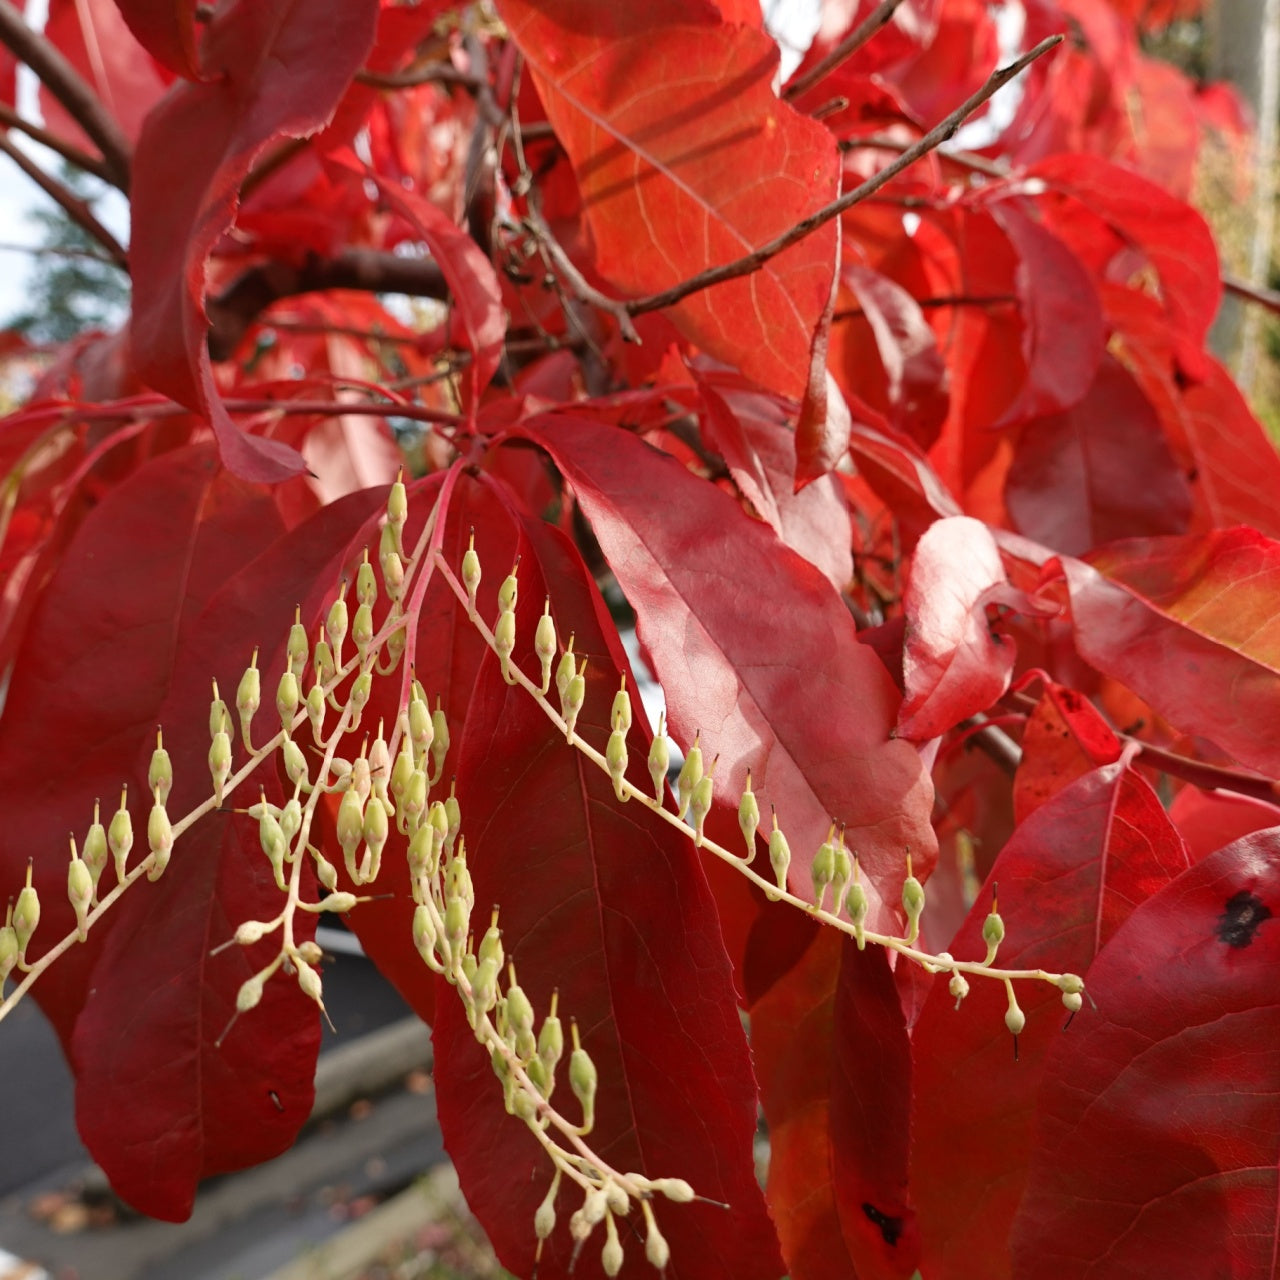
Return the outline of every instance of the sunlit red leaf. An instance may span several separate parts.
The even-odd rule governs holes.
[[[937,521],[917,543],[903,606],[906,619],[904,654],[905,695],[899,713],[898,732],[909,739],[922,740],[938,736],[969,716],[986,709],[1006,691],[1017,653],[1009,640],[993,633],[985,608],[990,589],[1007,581],[996,543],[985,525],[969,517],[956,517]]]
[[[119,10],[133,35],[151,55],[174,73],[190,78],[198,78],[200,74],[197,53],[197,38],[195,24],[196,0],[116,0]]]
[[[1271,803],[1251,797],[1224,791],[1206,792],[1188,785],[1180,791],[1169,808],[1170,818],[1175,824],[1195,859],[1200,859],[1245,835],[1280,825],[1280,803]]]
[[[1278,1220],[1280,1117],[1280,1014],[1275,977],[1280,958],[1280,829],[1244,837],[1200,862],[1138,907],[1101,952],[1087,977],[1093,1000],[1049,1052],[1037,1107],[1035,1144],[1026,1190],[1012,1233],[1013,1276],[1027,1280],[1050,1274],[1063,1280],[1158,1270],[1230,1277],[1264,1277],[1274,1271],[1280,1232]]]
[[[476,676],[457,762],[458,790],[477,903],[498,903],[505,947],[540,1013],[558,987],[560,1015],[575,1018],[599,1071],[598,1120],[590,1141],[620,1170],[685,1177],[702,1193],[731,1207],[655,1205],[673,1252],[668,1274],[684,1277],[776,1277],[783,1269],[751,1163],[756,1097],[747,1049],[736,1010],[729,966],[715,926],[713,905],[692,844],[637,804],[617,805],[609,778],[580,757],[523,690],[506,685],[492,656]],[[533,1264],[533,1213],[546,1192],[552,1169],[537,1142],[506,1114],[486,1052],[477,1045],[457,997],[446,989],[439,995],[434,1036],[441,1125],[470,1203],[508,1266],[526,1275]],[[522,556],[518,632],[527,638],[517,660],[536,675],[531,635],[548,591],[559,629],[576,634],[575,650],[589,659],[588,693],[578,732],[604,743],[609,705],[626,662],[619,639],[577,553],[558,530],[512,516],[506,533]],[[538,1275],[567,1275],[573,1242],[561,1229],[546,1244]],[[638,1240],[628,1247],[623,1275],[639,1277],[651,1271]],[[587,1247],[573,1275],[602,1276],[598,1248]],[[580,1204],[567,1185],[559,1202],[563,1220]],[[633,753],[637,781],[644,777],[642,739]]]
[[[277,442],[246,435],[231,420],[217,395],[205,342],[208,324],[204,311],[206,258],[234,217],[240,181],[263,148],[276,138],[306,136],[326,122],[371,44],[378,4],[369,0],[334,6],[318,0],[272,0],[262,4],[239,3],[219,10],[207,28],[201,47],[202,66],[213,79],[177,86],[147,118],[135,155],[130,260],[134,291],[131,335],[137,372],[152,387],[208,417],[217,434],[224,461],[248,479],[279,480],[297,472],[303,464],[295,451]]]
[[[592,0],[504,0],[498,7],[523,52],[557,136],[571,157],[579,181],[597,269],[614,286],[632,296],[660,291],[709,267],[736,260],[772,239],[836,196],[837,160],[830,133],[777,99],[770,84],[778,63],[776,44],[753,25],[727,26],[713,6],[669,0],[641,5],[600,6]],[[831,292],[837,231],[829,225],[767,262],[757,274],[693,294],[670,311],[681,332],[708,353],[737,367],[760,384],[799,400],[806,394],[813,337]]]
[[[859,852],[873,889],[894,904],[904,872],[903,855],[908,846],[926,869],[934,853],[927,775],[914,746],[889,738],[898,710],[898,692],[874,652],[859,643],[844,603],[814,567],[782,545],[766,526],[750,519],[730,497],[699,481],[676,462],[624,433],[567,416],[549,416],[524,423],[520,431],[547,450],[571,484],[611,567],[638,616],[638,631],[666,693],[669,723],[683,746],[700,730],[704,750],[719,757],[716,794],[735,808],[749,768],[762,809],[774,802],[793,849],[792,880],[800,893],[810,893],[808,867],[832,820],[845,824],[848,844]],[[892,909],[873,904],[873,913],[889,921]],[[656,524],[648,516],[659,506],[665,517]]]
[[[1011,1275],[1006,1236],[1022,1193],[1032,1141],[1032,1120],[1045,1057],[1062,1038],[1065,1014],[1054,986],[1022,981],[1014,988],[1027,1020],[1015,1052],[1003,1019],[1007,1005],[1004,984],[976,977],[958,1011],[945,983],[937,980],[912,1035],[915,1099],[911,1177],[924,1248],[922,1271],[938,1280],[1000,1280]],[[1122,761],[1088,773],[1036,810],[1018,829],[997,860],[989,878],[999,886],[999,909],[1007,931],[996,962],[1002,966],[1083,973],[1137,904],[1177,876],[1190,862],[1185,849],[1150,786]],[[981,932],[992,898],[984,892],[948,949],[960,959],[986,955]]]
[[[1088,662],[1132,689],[1175,726],[1205,735],[1244,764],[1272,775],[1280,773],[1280,742],[1273,729],[1280,720],[1280,618],[1273,599],[1280,580],[1280,545],[1245,527],[1192,536],[1128,540],[1091,556],[1087,562],[1063,558],[1062,566],[1070,596],[1076,648]]]

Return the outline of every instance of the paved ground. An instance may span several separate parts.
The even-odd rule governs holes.
[[[201,1190],[192,1219],[181,1226],[131,1217],[110,1194],[76,1137],[72,1115],[72,1084],[51,1030],[33,1003],[19,1006],[0,1030],[0,1280],[26,1275],[2,1254],[41,1264],[54,1280],[260,1280],[310,1250],[444,1160],[425,1066],[429,1060],[428,1034],[366,960],[342,956],[326,969],[326,1001],[341,1035],[326,1037],[317,1078],[317,1115],[292,1151],[257,1169],[210,1181]]]

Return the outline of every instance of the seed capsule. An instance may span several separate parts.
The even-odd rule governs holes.
[[[477,590],[482,578],[482,570],[478,554],[474,547],[474,533],[472,533],[470,543],[467,550],[464,554],[461,567],[461,579],[467,591],[469,607],[473,612],[475,608]]]
[[[127,858],[134,840],[131,819],[127,806],[127,788],[123,788],[121,794],[120,807],[113,816],[107,832],[108,844],[113,856],[117,880],[123,882],[127,872]]]
[[[745,788],[740,801],[738,817],[740,828],[744,837],[747,851],[745,861],[749,865],[754,858],[756,849],[755,838],[760,822],[760,814],[757,800],[752,791],[750,770],[748,771]]]
[[[856,859],[854,863],[853,882],[849,885],[845,898],[845,907],[855,927],[855,940],[860,950],[865,949],[866,942],[864,926],[869,910],[869,900],[867,892],[858,877],[858,865]]]
[[[282,760],[288,780],[296,787],[305,792],[310,791],[309,772],[305,756],[299,746],[290,738],[286,738],[282,745]]]
[[[562,702],[564,698],[570,681],[576,673],[576,657],[574,653],[574,637],[571,633],[568,645],[557,665],[555,677],[558,695]]]
[[[664,731],[665,715],[660,713],[658,729],[650,748],[648,756],[648,769],[654,788],[655,801],[661,806],[664,798],[666,778],[670,767],[669,745]]]
[[[413,919],[412,933],[415,946],[424,960],[434,959],[434,951],[436,940],[436,930],[430,909],[424,904],[416,907]]]
[[[363,559],[357,571],[356,588],[356,595],[357,603],[370,609],[377,602],[377,585],[374,571],[369,559],[368,547],[365,547]]]
[[[610,723],[616,727],[621,727],[624,733],[628,733],[633,723],[631,699],[626,687],[626,673],[622,672],[621,686],[614,698],[610,715]]]
[[[307,715],[312,728],[313,740],[318,747],[324,744],[324,721],[327,702],[321,683],[315,683],[308,693],[306,705]]]
[[[787,887],[787,879],[791,858],[789,845],[784,834],[778,826],[776,811],[772,811],[772,827],[769,840],[769,854],[770,862],[779,890],[785,892]]]
[[[1083,995],[1077,991],[1064,991],[1062,995],[1062,1002],[1065,1008],[1072,1014],[1079,1012],[1083,1005]]]
[[[83,858],[91,873],[94,897],[96,899],[99,882],[107,861],[109,853],[106,831],[99,817],[99,802],[95,800],[94,819],[84,840]]]
[[[163,745],[162,731],[157,729],[157,745],[153,752],[149,765],[148,780],[148,789],[154,793],[158,792],[161,803],[165,802],[171,790],[173,779],[172,763],[168,752]]]
[[[949,992],[956,1002],[956,1009],[958,1010],[961,1002],[969,993],[970,985],[966,977],[958,972],[954,972],[949,982]]]
[[[405,572],[403,563],[398,553],[394,550],[389,550],[380,555],[380,561],[384,585],[388,598],[393,601],[399,600],[404,589]]]
[[[907,854],[907,875],[904,881],[902,891],[902,903],[907,916],[908,926],[906,941],[913,945],[919,937],[919,921],[925,905],[925,891],[922,883],[911,872],[911,855]]]
[[[516,576],[519,562],[518,558],[511,572],[504,580],[499,589],[498,600],[500,611],[514,611],[518,600],[518,581]]]
[[[704,772],[699,732],[695,734],[695,739],[684,760],[677,779],[678,815],[683,819],[687,813],[692,796],[693,788],[702,777]]]
[[[982,936],[987,948],[987,956],[985,962],[988,966],[993,963],[996,957],[999,946],[1005,936],[1005,930],[1002,918],[994,908],[985,919],[982,931]]]
[[[286,647],[286,656],[289,670],[294,674],[296,680],[301,681],[305,673],[310,651],[306,629],[300,621],[300,610],[295,607],[295,619],[291,627]]]
[[[583,1109],[584,1116],[582,1128],[583,1132],[589,1132],[594,1125],[594,1105],[598,1081],[597,1069],[587,1052],[581,1047],[576,1023],[572,1027],[574,1046],[569,1063],[569,1080],[571,1088]]]
[[[694,847],[702,847],[705,821],[712,807],[713,801],[713,777],[709,774],[705,774],[695,784],[690,795],[689,808],[690,818],[695,829]]]
[[[1005,1024],[1010,1033],[1015,1037],[1022,1033],[1025,1027],[1026,1021],[1025,1015],[1018,1004],[1011,984],[1008,986],[1008,1006],[1005,1016]]]
[[[275,701],[282,728],[286,735],[290,733],[300,700],[300,691],[297,678],[291,669],[282,674],[278,684]]]
[[[327,685],[336,676],[336,665],[332,650],[325,636],[323,627],[314,647],[313,660],[313,669],[317,683]]]
[[[148,879],[154,882],[162,875],[168,864],[174,841],[171,824],[157,789],[148,821],[148,843],[153,859],[152,866],[148,873]]]
[[[585,681],[586,659],[584,659],[581,668],[569,681],[565,689],[561,708],[563,717],[566,723],[566,738],[571,741],[578,716],[585,701]]]
[[[16,933],[12,925],[12,902],[8,910],[8,918],[5,926],[0,927],[0,996],[3,996],[3,987],[9,976],[17,966],[20,954]]]
[[[559,1187],[561,1176],[560,1170],[557,1168],[547,1193],[535,1214],[535,1235],[540,1242],[550,1236],[555,1227],[556,1215],[554,1206]]]
[[[396,481],[392,485],[389,492],[387,506],[387,512],[388,522],[397,532],[403,529],[407,519],[407,491],[402,479],[398,476]]]
[[[229,735],[220,730],[213,738],[208,754],[208,762],[214,793],[215,802],[218,807],[222,807],[226,783],[231,771],[232,759],[232,750]]]
[[[432,737],[430,748],[433,765],[432,783],[438,781],[442,774],[450,743],[449,727],[438,697],[437,704],[431,715]]]
[[[241,986],[237,994],[236,1005],[236,1011],[241,1014],[249,1012],[259,1004],[262,998],[266,982],[270,974],[270,970],[264,970],[248,978]]]
[[[331,606],[326,617],[324,627],[325,633],[331,653],[331,659],[335,668],[341,661],[341,648],[349,627],[348,609],[344,596],[346,585],[345,579],[340,588],[340,594]]]
[[[250,729],[253,717],[258,709],[261,701],[260,674],[256,666],[257,650],[255,649],[249,667],[245,670],[238,687],[236,700],[243,742],[246,750],[253,753],[250,737]]]
[[[541,666],[541,678],[540,691],[545,694],[550,686],[552,664],[557,646],[557,638],[553,620],[549,612],[549,596],[544,605],[544,611],[539,619],[535,633],[534,649]]]
[[[612,1277],[618,1275],[621,1270],[624,1259],[624,1253],[619,1238],[614,1216],[611,1212],[606,1219],[606,1241],[601,1254],[601,1264],[606,1276]]]
[[[210,707],[209,730],[211,738],[221,731],[229,732],[232,724],[229,712],[225,702],[219,696],[217,681],[212,682],[213,695]]]
[[[415,695],[410,701],[407,714],[408,724],[408,733],[418,761],[424,760],[433,743],[434,731],[430,710],[424,698]]]
[[[625,730],[618,724],[611,733],[606,750],[606,759],[617,799],[622,802],[628,798],[624,789],[625,775],[629,760],[626,742]]]
[[[83,943],[87,938],[87,930],[86,919],[93,900],[94,890],[93,878],[87,864],[79,857],[74,838],[71,839],[71,858],[68,869],[67,893],[77,921],[77,939]]]
[[[644,1202],[648,1228],[646,1238],[645,1253],[647,1261],[657,1270],[664,1271],[670,1259],[670,1248],[667,1242],[660,1232],[652,1216],[652,1211],[649,1207],[648,1202]]]
[[[811,864],[811,875],[816,907],[821,911],[827,889],[835,877],[835,847],[832,841],[834,825],[829,830],[827,839],[820,847]]]
[[[498,655],[503,676],[507,683],[514,683],[510,670],[510,657],[516,644],[516,621],[514,612],[507,610],[500,614],[494,629],[494,645]]]

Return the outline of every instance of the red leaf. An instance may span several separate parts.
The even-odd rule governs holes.
[[[1001,983],[975,977],[959,1011],[944,982],[936,981],[913,1033],[914,1091],[912,1186],[924,1241],[923,1273],[941,1280],[1002,1280],[1010,1275],[1006,1234],[1019,1202],[1033,1140],[1031,1123],[1045,1055],[1075,1041],[1075,1033],[1061,1034],[1063,1011],[1056,988],[1027,981],[1016,985],[1017,998],[1028,1019],[1016,1054],[1004,1021],[1006,994]],[[1048,801],[1017,829],[991,871],[1007,933],[996,960],[1000,966],[1084,973],[1136,904],[1177,876],[1189,863],[1185,848],[1151,788],[1137,773],[1120,762],[1093,771]],[[982,957],[986,951],[980,933],[992,900],[984,894],[949,947],[957,957]],[[1058,1276],[1051,1268],[1033,1274]]]
[[[502,0],[499,9],[527,61],[555,132],[575,165],[599,273],[628,295],[653,293],[749,253],[836,197],[838,165],[832,138],[824,128],[777,99],[771,84],[779,58],[774,41],[752,26],[727,26],[710,4],[660,0],[640,5],[601,6],[592,0]],[[830,224],[766,263],[758,273],[692,295],[670,310],[683,334],[712,356],[734,365],[755,381],[799,401],[806,394],[813,339],[830,296],[836,255],[836,228]]]
[[[176,74],[193,79],[200,78],[195,23],[196,0],[116,0],[120,12],[134,36],[152,56]]]
[[[171,77],[162,72],[126,25],[130,15],[112,0],[52,0],[44,33],[78,72],[129,140],[137,140],[145,117],[163,93]],[[47,126],[65,140],[95,155],[99,150],[54,95],[42,83],[39,102]]]
[[[1015,287],[1023,322],[1021,343],[1027,371],[1026,379],[996,425],[1008,425],[1075,407],[1096,376],[1104,349],[1106,333],[1097,290],[1075,254],[1062,241],[1031,218],[1013,201],[992,201],[986,206],[1017,254]]]
[[[19,655],[0,732],[0,801],[8,810],[3,883],[15,887],[31,853],[45,910],[36,952],[73,926],[66,896],[66,832],[87,827],[96,797],[110,815],[122,782],[129,782],[136,829],[155,726],[163,722],[175,772],[169,810],[175,821],[208,795],[208,679],[214,674],[233,690],[255,643],[285,637],[295,601],[304,602],[353,510],[351,502],[335,504],[283,541],[273,498],[220,472],[210,446],[196,446],[161,456],[112,492],[84,520],[46,592]],[[39,983],[34,992],[54,1023],[77,1075],[77,1114],[83,1138],[122,1196],[146,1213],[175,1220],[187,1217],[198,1178],[261,1161],[286,1149],[309,1114],[318,1027],[316,1008],[287,980],[269,984],[262,1004],[218,1049],[213,1043],[231,1017],[238,987],[256,968],[239,947],[211,959],[208,953],[246,919],[272,919],[282,902],[250,821],[213,813],[181,838],[159,883],[137,883]]]
[[[1074,689],[1047,682],[1042,696],[1027,723],[1022,742],[1022,760],[1015,775],[1013,793],[1015,818],[1020,825],[1036,810],[1077,778],[1118,759],[1121,751],[1119,739],[1089,701]]]
[[[1191,536],[1129,540],[1092,555],[1088,562],[1064,558],[1061,563],[1069,590],[1076,648],[1088,663],[1125,684],[1175,725],[1208,737],[1242,763],[1272,776],[1280,772],[1280,741],[1273,729],[1280,720],[1280,630],[1274,601],[1280,588],[1280,545],[1247,528]]]
[[[1190,491],[1170,452],[1156,412],[1132,376],[1108,354],[1084,398],[1066,412],[1026,423],[1005,482],[1004,499],[1017,529],[1049,547],[1075,556],[1118,538],[1186,532],[1191,514]]]
[[[934,332],[915,299],[896,282],[868,268],[846,262],[841,271],[842,280],[854,293],[871,333],[878,359],[874,370],[865,356],[867,343],[855,341],[846,343],[843,358],[848,384],[865,400],[881,410],[892,425],[926,448],[933,442],[949,408],[948,373]],[[869,385],[866,379],[879,373],[878,385]]]
[[[1079,1280],[1100,1275],[1190,1274],[1259,1278],[1273,1274],[1280,1241],[1277,1152],[1280,1141],[1280,1011],[1276,981],[1280,956],[1280,830],[1270,829],[1241,839],[1200,862],[1137,909],[1098,957],[1088,976],[1093,1001],[1049,1053],[1038,1108],[1035,1147],[1026,1192],[1011,1238],[1016,1277]]]
[[[959,515],[936,522],[917,543],[903,605],[906,621],[904,656],[905,693],[898,720],[898,732],[904,737],[922,741],[942,734],[967,717],[986,709],[1007,690],[1016,655],[1013,643],[992,633],[985,606],[989,588],[1007,581],[998,548],[985,523]]]
[[[780,544],[770,529],[746,516],[730,497],[697,479],[671,459],[622,432],[570,417],[548,416],[523,423],[519,432],[546,448],[570,483],[627,598],[637,612],[639,633],[666,693],[669,724],[686,747],[700,729],[705,750],[720,757],[715,794],[735,809],[749,768],[762,811],[774,802],[793,851],[791,879],[800,894],[810,893],[808,867],[833,818],[847,825],[848,845],[858,851],[875,893],[897,902],[907,846],[927,870],[937,847],[929,820],[930,791],[927,774],[913,746],[890,738],[900,700],[891,679],[874,653],[860,644],[846,608],[816,568]],[[888,923],[896,909],[872,902],[872,914]]]
[[[756,1103],[751,1067],[710,896],[692,845],[637,804],[618,806],[608,776],[585,764],[523,690],[508,687],[490,656],[476,677],[458,759],[458,791],[477,903],[499,903],[504,943],[535,1006],[542,1013],[557,987],[561,1016],[575,1017],[600,1074],[596,1127],[589,1141],[619,1169],[687,1178],[700,1193],[729,1203],[729,1211],[702,1205],[656,1205],[661,1228],[671,1245],[670,1275],[687,1277],[754,1277],[771,1280],[783,1269],[751,1163]],[[550,1182],[550,1163],[522,1124],[507,1115],[486,1052],[477,1045],[457,997],[445,988],[440,994],[434,1034],[440,1122],[470,1203],[509,1269],[528,1275],[534,1258],[533,1215]],[[558,531],[531,520],[507,528],[512,550],[521,552],[518,633],[526,639],[516,658],[536,674],[531,638],[547,592],[561,633],[575,632],[577,652],[589,657],[588,695],[578,730],[604,743],[611,697],[627,664],[616,632],[577,552]],[[552,1279],[567,1275],[573,1244],[563,1224],[547,1241],[538,1275]],[[627,1246],[626,1276],[650,1274],[638,1240]],[[598,1247],[588,1246],[573,1275],[601,1276]],[[580,1203],[566,1185],[559,1206],[562,1223]],[[633,752],[637,781],[644,776],[643,749]]]
[[[796,441],[789,420],[794,416],[786,403],[760,392],[736,376],[695,370],[703,406],[701,424],[708,445],[722,455],[740,492],[782,541],[819,568],[838,591],[853,577],[848,506],[837,477],[825,475],[795,493]]]
[[[134,291],[131,336],[136,371],[150,386],[206,416],[213,425],[225,463],[245,478],[273,482],[298,472],[303,466],[297,452],[280,443],[246,435],[237,428],[218,399],[205,342],[208,324],[203,308],[206,261],[217,239],[234,220],[240,182],[261,150],[277,137],[303,137],[324,125],[371,44],[377,10],[374,0],[333,5],[321,0],[244,0],[217,11],[204,36],[200,54],[208,82],[179,84],[147,118],[135,155],[130,260]]]
[[[1041,199],[1050,227],[1073,247],[1092,236],[1099,220],[1111,228],[1127,248],[1142,254],[1159,275],[1161,301],[1170,320],[1195,349],[1202,347],[1218,306],[1221,290],[1216,249],[1206,223],[1193,208],[1139,175],[1091,155],[1052,156],[1033,165],[1028,172],[1071,198],[1068,203]]]
[[[1189,848],[1194,859],[1198,860],[1245,835],[1280,825],[1280,806],[1242,795],[1222,791],[1204,792],[1193,786],[1186,786],[1178,793],[1169,809],[1169,814]]]

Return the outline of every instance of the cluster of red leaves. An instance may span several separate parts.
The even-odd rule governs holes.
[[[1038,0],[1023,7],[1026,44],[1062,32],[1069,41],[1030,70],[1008,123],[988,126],[982,152],[932,155],[753,271],[636,315],[637,347],[617,306],[751,253],[874,172],[981,85],[999,56],[992,12],[971,0],[904,0],[883,32],[803,93],[775,93],[777,54],[754,2],[497,0],[502,30],[440,1],[226,0],[207,14],[185,0],[52,0],[47,33],[131,146],[133,308],[127,328],[56,352],[26,405],[0,422],[0,667],[13,670],[0,730],[0,895],[13,893],[31,855],[46,914],[36,947],[66,931],[65,838],[127,782],[136,797],[160,722],[175,762],[174,814],[203,798],[209,676],[233,689],[252,649],[275,671],[295,605],[312,627],[372,536],[398,456],[387,415],[431,422],[415,518],[447,487],[442,549],[457,563],[471,529],[486,566],[521,565],[519,661],[536,672],[531,639],[543,596],[590,666],[582,732],[604,739],[610,694],[630,665],[588,562],[607,565],[632,606],[678,742],[699,732],[719,761],[709,830],[731,844],[745,774],[788,829],[798,893],[831,819],[859,854],[877,928],[898,929],[905,849],[929,887],[928,944],[975,957],[995,881],[1008,932],[1001,963],[1085,974],[1091,998],[1068,1030],[1051,987],[1021,990],[1028,1021],[1016,1058],[1003,1022],[1004,987],[979,981],[958,1013],[942,981],[766,902],[647,814],[624,809],[499,668],[449,593],[434,583],[415,607],[417,678],[444,701],[478,900],[501,902],[504,938],[537,1009],[558,988],[601,1072],[597,1142],[614,1166],[685,1177],[712,1200],[663,1215],[676,1276],[878,1280],[1273,1275],[1280,1238],[1280,806],[1280,460],[1204,340],[1221,292],[1210,232],[1186,201],[1203,135],[1239,132],[1228,94],[1201,90],[1136,48],[1132,13],[1092,0]],[[288,1144],[309,1113],[317,1010],[284,980],[216,1046],[255,951],[210,952],[244,919],[273,917],[279,896],[245,820],[227,812],[199,823],[160,882],[135,888],[35,988],[75,1068],[80,1132],[123,1196],[147,1213],[184,1218],[200,1178],[267,1158]],[[549,1169],[528,1133],[510,1118],[456,1001],[417,959],[399,858],[388,856],[377,900],[349,917],[369,953],[434,1029],[440,1120],[468,1197],[509,1268],[527,1275]],[[870,4],[830,0],[801,77],[870,12]],[[447,300],[433,326],[407,326],[374,294],[402,290]],[[46,94],[48,129],[92,151],[76,118]],[[759,1101],[772,1153],[763,1194],[751,1163]],[[538,1274],[563,1275],[570,1250],[555,1236]]]

